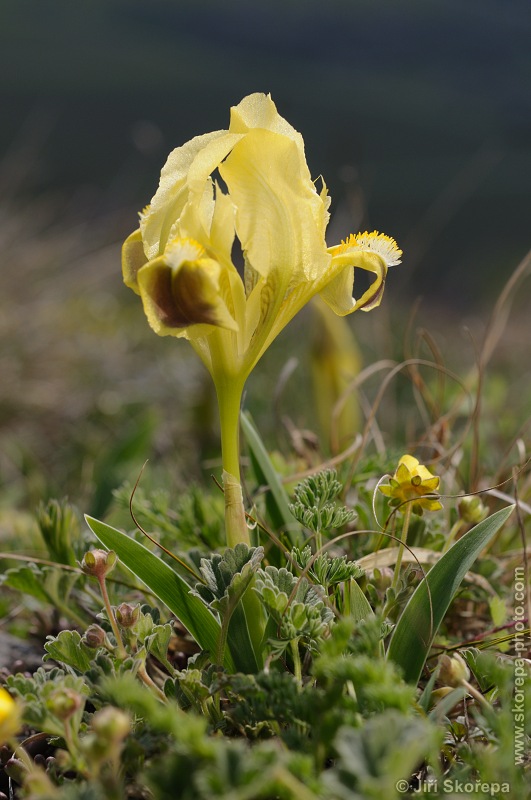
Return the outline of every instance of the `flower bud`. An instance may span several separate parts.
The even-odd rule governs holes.
[[[84,703],[84,698],[77,692],[67,687],[61,687],[51,693],[46,702],[46,707],[54,716],[63,721],[67,720],[81,708]]]
[[[133,606],[125,602],[115,609],[116,619],[119,625],[123,628],[130,628],[134,626],[138,620],[140,615],[140,605]]]
[[[115,551],[107,551],[100,549],[96,549],[86,552],[80,565],[82,570],[85,574],[101,578],[108,574],[115,566],[117,559]]]
[[[13,780],[17,783],[22,784],[27,776],[28,774],[28,768],[20,758],[12,757],[7,761],[3,767],[5,773]]]
[[[439,682],[447,686],[456,687],[462,685],[463,681],[468,681],[470,674],[469,668],[463,658],[457,653],[452,656],[444,655],[439,659],[439,674],[438,676]]]
[[[392,582],[393,574],[393,570],[388,567],[382,567],[380,568],[375,568],[373,574],[373,584],[377,590],[382,591],[382,592],[386,590],[391,586]]]
[[[488,509],[483,503],[480,497],[476,495],[477,496],[469,496],[462,498],[458,506],[459,513],[464,522],[471,524],[477,524],[486,518],[488,514]]]
[[[97,624],[92,624],[87,629],[82,639],[85,644],[92,649],[96,649],[105,645],[107,638],[106,632]]]
[[[92,723],[92,729],[100,741],[104,740],[110,744],[123,741],[128,735],[131,729],[131,720],[128,714],[114,707],[108,706],[93,714]]]

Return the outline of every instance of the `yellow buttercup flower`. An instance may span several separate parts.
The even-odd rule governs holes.
[[[339,316],[376,307],[381,299],[388,267],[400,262],[401,253],[393,239],[375,232],[352,236],[337,246],[328,248],[325,241],[329,202],[326,185],[318,193],[306,164],[303,139],[278,113],[270,96],[254,93],[231,110],[230,128],[197,137],[171,153],[161,173],[160,185],[150,205],[141,213],[139,228],[126,240],[123,250],[123,272],[125,283],[141,296],[148,321],[157,334],[188,338],[214,377],[222,370],[233,376],[247,376],[270,343],[311,297],[319,293]],[[371,287],[355,300],[352,295],[356,267],[375,274]]]
[[[437,498],[436,492],[439,486],[440,479],[432,473],[414,457],[410,455],[405,455],[400,458],[398,466],[394,476],[390,478],[388,485],[379,485],[379,489],[386,497],[390,498],[389,502],[391,506],[396,507],[400,506],[399,510],[404,513],[409,505],[414,514],[422,515],[423,511],[435,511],[442,508],[442,504]]]
[[[0,687],[0,744],[7,742],[17,733],[21,725],[21,718],[19,705],[3,687]]]

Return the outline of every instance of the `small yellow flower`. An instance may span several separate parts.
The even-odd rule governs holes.
[[[388,498],[391,506],[395,507],[400,506],[399,510],[404,513],[407,507],[411,502],[411,510],[418,515],[422,515],[423,511],[437,511],[443,507],[438,498],[437,491],[440,480],[438,476],[434,476],[425,466],[420,464],[418,460],[410,455],[405,455],[400,458],[396,472],[390,479],[388,485],[382,485],[377,488]]]
[[[7,742],[17,733],[21,725],[20,707],[7,691],[0,686],[0,744]]]

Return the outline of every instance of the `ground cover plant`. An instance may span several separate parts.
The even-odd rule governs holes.
[[[462,376],[447,364],[435,340],[424,331],[399,360],[375,360],[363,370],[345,317],[360,310],[377,314],[390,268],[398,280],[401,252],[392,238],[378,232],[354,234],[332,247],[324,242],[330,204],[324,181],[316,188],[306,164],[302,137],[279,115],[270,97],[253,94],[232,110],[229,129],[197,137],[169,155],[158,190],[123,248],[123,280],[140,298],[149,326],[178,350],[173,338],[187,338],[212,379],[218,405],[221,440],[221,474],[201,485],[184,479],[176,493],[149,466],[109,493],[106,482],[118,475],[114,462],[106,462],[111,476],[95,481],[90,515],[64,499],[42,499],[24,535],[44,546],[36,556],[19,550],[14,525],[3,549],[2,602],[18,597],[19,613],[6,612],[12,635],[22,638],[38,625],[45,634],[43,665],[4,669],[0,703],[4,795],[29,798],[370,798],[414,796],[525,796],[529,785],[529,605],[526,539],[531,489],[526,420],[515,420],[488,379],[489,360],[503,333],[509,303],[530,269],[525,260],[501,295],[473,364]],[[247,380],[269,411],[293,381],[294,364],[286,363],[275,391],[258,377],[263,356],[291,319],[311,301],[319,346],[313,350],[312,372],[321,425],[321,440],[288,418],[282,423],[289,442],[282,452],[266,447],[260,426],[242,405]],[[125,440],[124,451],[141,453],[151,428],[143,424],[143,434]]]

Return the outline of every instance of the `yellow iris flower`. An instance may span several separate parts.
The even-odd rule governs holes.
[[[389,498],[389,504],[395,507],[400,506],[399,510],[405,514],[407,506],[411,505],[411,510],[418,515],[422,515],[423,511],[435,511],[442,508],[442,504],[437,498],[436,492],[439,486],[440,479],[432,473],[414,457],[410,455],[405,455],[400,458],[398,466],[394,476],[390,477],[389,485],[379,485],[379,491]]]
[[[380,304],[388,268],[400,262],[401,252],[393,239],[375,232],[353,235],[337,246],[327,247],[325,239],[330,199],[324,182],[318,192],[306,164],[303,137],[281,117],[269,95],[252,94],[231,110],[229,129],[198,136],[172,152],[162,170],[159,187],[150,204],[141,214],[139,228],[124,242],[122,260],[124,283],[140,295],[149,324],[157,334],[188,338],[214,379],[220,408],[225,489],[228,505],[240,506],[237,434],[240,397],[247,377],[274,338],[312,297],[318,294],[341,317],[359,309],[367,311]],[[353,298],[354,272],[356,267],[374,274],[372,285],[357,298]],[[240,533],[228,539],[246,541],[240,512]],[[231,487],[237,494],[230,500]]]
[[[222,370],[234,376],[247,377],[269,344],[304,305],[318,292],[339,316],[376,307],[381,299],[388,267],[400,262],[401,253],[393,239],[375,232],[352,236],[338,246],[327,248],[325,237],[330,199],[325,186],[318,193],[306,164],[302,137],[278,113],[270,96],[254,93],[232,109],[229,129],[199,136],[171,153],[162,171],[160,185],[150,205],[140,214],[140,226],[126,241],[123,248],[123,272],[125,283],[141,296],[148,322],[157,334],[188,338],[214,377]],[[352,297],[355,267],[374,273],[373,284],[357,300]],[[235,252],[243,263],[236,264]]]

